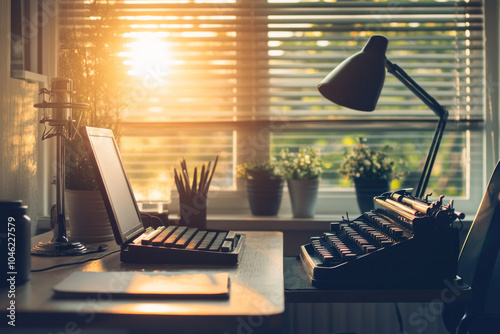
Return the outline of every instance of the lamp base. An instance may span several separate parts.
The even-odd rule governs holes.
[[[75,256],[101,252],[107,250],[108,246],[105,244],[101,244],[86,246],[81,243],[76,241],[55,242],[49,241],[51,242],[41,242],[31,249],[31,255],[52,257],[65,256]]]

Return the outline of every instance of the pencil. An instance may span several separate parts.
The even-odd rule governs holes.
[[[182,183],[182,179],[180,179],[176,169],[174,167],[174,178],[178,192],[179,192],[179,197],[184,197],[184,186]]]
[[[194,168],[193,179],[191,192],[193,195],[196,194],[197,190],[197,167]]]
[[[205,185],[203,193],[206,195],[208,193],[209,189],[215,170],[216,167],[218,162],[218,155],[215,160],[214,165],[210,174],[210,176],[206,185]]]

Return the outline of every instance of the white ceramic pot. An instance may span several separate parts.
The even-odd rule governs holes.
[[[90,243],[112,240],[114,237],[110,222],[102,198],[100,191],[66,190],[65,195],[67,214],[69,218],[69,235],[73,240]]]
[[[314,217],[319,185],[319,179],[297,180],[289,179],[287,181],[288,187],[291,203],[293,215],[294,218],[312,218]]]

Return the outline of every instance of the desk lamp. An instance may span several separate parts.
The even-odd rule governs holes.
[[[413,191],[412,195],[417,198],[423,198],[444,131],[448,116],[448,111],[443,107],[421,87],[405,72],[397,65],[389,61],[385,55],[388,43],[387,37],[373,34],[361,51],[347,58],[325,77],[318,87],[319,92],[329,100],[342,106],[362,111],[374,111],[385,80],[385,69],[403,83],[406,87],[426,104],[439,118],[430,150],[427,156],[422,174],[418,185]]]
[[[53,238],[48,242],[41,242],[31,249],[32,255],[47,256],[65,256],[80,255],[102,251],[106,249],[106,245],[95,245],[88,247],[77,241],[72,241],[68,239],[66,231],[65,204],[64,196],[65,186],[65,141],[73,137],[74,129],[73,131],[72,109],[86,109],[90,105],[82,103],[73,103],[70,98],[73,93],[72,80],[68,78],[53,78],[51,81],[51,90],[44,88],[40,89],[40,94],[44,94],[43,102],[35,104],[34,107],[43,109],[43,115],[40,121],[45,127],[42,137],[42,141],[52,137],[56,137],[57,155],[56,160],[56,205],[52,206],[51,211],[51,224],[53,224]],[[54,101],[45,101],[45,94],[49,95]],[[47,131],[47,125],[51,128]]]

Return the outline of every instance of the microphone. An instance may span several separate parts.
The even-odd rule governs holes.
[[[56,77],[51,80],[51,93],[55,99],[54,103],[69,104],[71,103],[71,95],[73,92],[73,83],[72,79],[68,78]],[[53,109],[51,117],[49,121],[49,125],[54,126],[62,126],[66,125],[68,120],[70,120],[72,116],[72,108],[67,108],[57,107]]]

